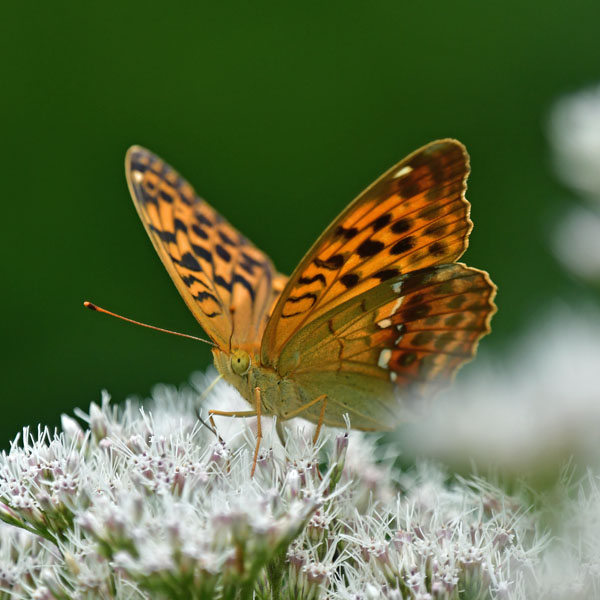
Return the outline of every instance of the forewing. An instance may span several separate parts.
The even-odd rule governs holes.
[[[132,198],[143,223],[163,263],[188,306],[205,331],[220,348],[227,351],[233,346],[257,353],[267,318],[286,281],[286,277],[277,273],[268,257],[245,238],[208,204],[196,194],[192,186],[160,158],[144,148],[135,146],[129,149],[126,158],[126,174]]]
[[[349,414],[352,427],[362,429],[388,429],[402,419],[406,401],[418,401],[445,386],[460,367],[474,356],[479,339],[490,331],[489,323],[494,311],[495,288],[486,273],[457,263],[430,267],[393,278],[353,298],[323,315],[299,331],[286,346],[279,360],[279,372],[302,387],[308,396],[328,394],[325,423],[342,426],[344,412]],[[301,416],[317,421],[319,406],[311,410]]]
[[[401,274],[439,264],[452,262],[459,258],[466,248],[472,224],[469,218],[469,205],[464,196],[469,168],[468,155],[464,146],[457,141],[448,139],[434,142],[418,150],[390,169],[348,206],[320,237],[295,270],[275,307],[266,329],[262,345],[262,363],[276,367],[279,355],[292,336],[302,327],[349,299]]]

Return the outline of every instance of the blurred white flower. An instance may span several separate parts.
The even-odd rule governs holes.
[[[431,414],[421,421],[401,429],[401,442],[418,454],[423,453],[468,467],[473,463],[482,467],[499,466],[510,472],[541,478],[558,469],[573,456],[580,464],[599,463],[600,391],[598,376],[600,365],[600,314],[591,309],[583,309],[577,314],[565,307],[554,311],[535,327],[526,339],[516,346],[510,358],[485,365],[480,357],[476,369],[472,369],[434,402]]]
[[[584,195],[600,201],[600,84],[595,87],[566,96],[556,103],[550,117],[550,139],[553,149],[556,168],[566,183]]]
[[[562,482],[550,497],[545,498],[542,510],[547,513],[546,517],[554,526],[554,536],[541,561],[536,566],[533,580],[529,582],[530,588],[536,590],[537,597],[553,600],[587,600],[600,597],[600,479],[598,473],[590,469],[580,482],[572,483],[567,480]]]
[[[582,207],[572,209],[559,223],[555,233],[553,243],[555,254],[570,271],[588,280],[600,280],[600,210],[595,211]],[[597,169],[600,173],[600,162]]]
[[[557,225],[553,242],[554,253],[569,270],[586,279],[600,281],[600,84],[596,87],[564,97],[557,102],[550,116],[549,136],[553,152],[554,163],[558,173],[566,183],[589,200],[589,208],[579,207],[573,208]]]

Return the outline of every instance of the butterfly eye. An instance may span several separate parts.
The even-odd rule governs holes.
[[[231,364],[233,372],[238,375],[245,375],[248,371],[250,367],[251,362],[250,357],[246,351],[242,350],[236,350],[233,354],[231,358]]]

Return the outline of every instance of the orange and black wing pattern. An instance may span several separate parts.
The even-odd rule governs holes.
[[[420,269],[456,261],[465,251],[472,226],[469,216],[470,206],[465,198],[466,182],[469,171],[469,159],[465,147],[456,140],[446,139],[433,142],[416,151],[390,169],[355,199],[327,229],[308,252],[290,278],[276,305],[266,328],[261,349],[262,363],[277,367],[279,354],[301,329],[336,307],[384,282]]]
[[[232,346],[257,354],[267,319],[287,279],[276,272],[270,259],[243,236],[206,202],[198,196],[190,184],[171,167],[157,156],[142,147],[132,146],[126,155],[126,172],[129,188],[137,210],[158,254],[186,303],[207,334],[222,350],[229,351]]]
[[[304,388],[316,388],[328,394],[329,424],[344,425],[340,415],[349,413],[353,427],[363,429],[386,429],[405,417],[393,399],[398,390],[403,401],[427,398],[450,382],[457,369],[473,358],[479,339],[490,331],[490,320],[495,311],[494,303],[495,287],[486,273],[457,263],[424,268],[389,280],[347,301],[314,320],[293,337],[279,358],[278,369],[283,376],[292,378]]]

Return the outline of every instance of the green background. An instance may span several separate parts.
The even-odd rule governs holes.
[[[559,267],[548,249],[553,225],[572,200],[554,177],[545,131],[547,113],[556,97],[600,80],[599,3],[556,0],[541,2],[428,2],[347,0],[328,2],[24,2],[3,4],[0,45],[2,138],[0,162],[2,166],[2,398],[1,443],[6,443],[24,424],[57,424],[60,413],[87,406],[106,387],[119,402],[129,394],[147,394],[154,382],[184,382],[192,370],[207,367],[211,353],[197,343],[136,328],[85,310],[80,304],[85,298],[134,318],[189,333],[201,333],[152,248],[130,200],[123,173],[123,157],[129,144],[144,144],[177,167],[214,206],[289,273],[322,229],[359,191],[400,158],[430,140],[451,135],[465,142],[473,158],[469,192],[475,226],[465,261],[489,272],[499,288],[493,334],[482,343],[483,352],[501,351],[557,298],[575,299],[588,292]]]

